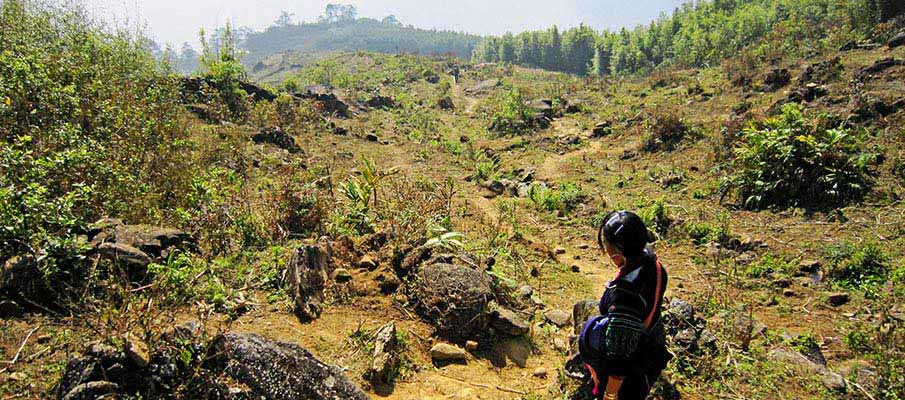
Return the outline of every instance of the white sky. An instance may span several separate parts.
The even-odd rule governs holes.
[[[378,18],[393,14],[404,24],[411,24],[417,27],[447,29],[482,34],[501,34],[507,31],[518,32],[528,29],[546,28],[554,24],[564,27],[576,26],[583,22],[598,30],[630,27],[651,21],[663,12],[670,12],[686,0],[634,0],[629,4],[624,0],[573,0],[565,1],[531,0],[331,0],[227,0],[82,0],[91,11],[111,22],[133,26],[138,22],[143,22],[153,38],[162,43],[180,44],[187,41],[195,46],[199,28],[210,30],[229,21],[235,26],[246,26],[260,30],[272,23],[283,9],[295,14],[296,20],[313,21],[324,9],[327,3],[353,4],[359,9],[359,16]]]

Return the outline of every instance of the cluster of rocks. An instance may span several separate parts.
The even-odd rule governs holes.
[[[242,399],[257,398],[280,399],[368,399],[367,395],[338,368],[320,361],[304,348],[294,344],[270,340],[254,334],[225,333],[217,336],[207,345],[202,344],[199,325],[192,323],[178,327],[160,339],[160,348],[149,350],[145,343],[132,337],[127,337],[119,348],[103,344],[92,344],[83,354],[69,359],[63,377],[58,386],[58,399],[73,400],[138,396],[145,398],[169,398],[179,394],[194,398],[221,399]],[[184,354],[191,354],[191,360],[184,359]]]
[[[77,240],[83,243],[88,250],[86,256],[120,270],[115,274],[124,276],[135,283],[148,281],[149,276],[148,266],[155,262],[163,262],[175,251],[195,251],[197,243],[191,235],[181,230],[147,225],[129,225],[118,219],[104,218],[90,225],[86,232],[77,236]],[[74,288],[83,288],[88,270],[75,265],[65,277],[65,282],[59,277],[52,281],[48,281],[39,267],[38,257],[31,254],[24,254],[4,260],[0,273],[0,292],[4,297],[2,310],[5,315],[13,316],[22,311],[16,301],[23,300],[31,304],[54,307],[64,307],[59,302]]]
[[[300,147],[292,136],[286,133],[280,127],[265,127],[260,129],[260,131],[252,136],[252,141],[257,144],[271,144],[292,154],[300,153],[302,151]]]
[[[495,88],[499,87],[501,84],[500,80],[496,79],[488,79],[490,80],[485,80],[465,89],[464,92],[469,95],[477,95],[486,93]]]
[[[531,185],[538,185],[546,187],[545,182],[534,181],[534,171],[530,170],[517,170],[513,171],[512,178],[503,178],[481,182],[480,185],[488,191],[486,197],[492,198],[504,195],[514,197],[528,197]]]
[[[761,86],[762,90],[770,92],[776,91],[789,84],[791,81],[792,76],[789,70],[785,68],[774,68],[767,73],[764,78]]]

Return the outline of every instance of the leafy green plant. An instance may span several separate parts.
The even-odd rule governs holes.
[[[841,286],[849,288],[866,288],[884,283],[889,276],[889,265],[890,257],[880,244],[872,242],[867,242],[860,245],[845,243],[829,246],[824,251],[825,258],[829,261],[828,270],[828,276],[835,282]]]
[[[764,278],[774,273],[783,274],[788,274],[792,269],[794,263],[792,261],[780,256],[772,254],[766,254],[748,266],[747,266],[744,272],[748,277],[755,278]]]
[[[670,216],[664,197],[660,197],[651,205],[640,210],[638,215],[645,223],[648,228],[660,235],[665,235],[672,224],[673,220]]]
[[[465,247],[463,242],[465,235],[459,232],[449,231],[443,228],[434,230],[436,235],[428,240],[425,244],[426,247],[435,248],[441,248],[448,251],[458,251]]]
[[[783,106],[781,115],[745,129],[742,133],[733,163],[734,172],[722,182],[724,192],[735,191],[746,208],[762,208],[768,206],[836,206],[852,200],[860,199],[870,189],[873,182],[870,167],[876,159],[876,155],[862,152],[861,139],[847,128],[825,129],[816,126],[806,118],[800,105],[788,104]]]
[[[219,33],[219,37],[215,45],[208,40],[203,28],[199,34],[202,45],[201,65],[205,76],[213,81],[222,99],[228,106],[233,118],[240,120],[244,118],[247,111],[248,105],[246,100],[247,94],[240,86],[240,82],[246,78],[246,73],[241,61],[240,53],[237,46],[237,39],[229,23]]]
[[[569,182],[560,184],[556,188],[551,188],[541,184],[533,184],[529,187],[528,196],[535,205],[542,209],[549,211],[560,211],[566,213],[572,211],[587,198],[587,193],[578,184]]]
[[[521,92],[514,88],[496,95],[490,99],[490,108],[489,117],[491,122],[489,130],[503,134],[522,134],[527,132],[531,127],[531,123],[533,116],[532,110],[525,105],[525,101]]]

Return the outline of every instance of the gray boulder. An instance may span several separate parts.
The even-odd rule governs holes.
[[[208,351],[209,358],[206,367],[210,371],[227,376],[247,389],[247,393],[252,398],[264,398],[276,400],[313,399],[335,399],[352,400],[369,398],[357,385],[346,377],[339,368],[323,363],[305,349],[295,344],[268,340],[258,335],[250,334],[222,334],[215,339]]]
[[[374,341],[373,359],[366,376],[372,383],[384,384],[389,383],[393,378],[399,361],[397,353],[398,349],[397,330],[394,321],[384,325],[377,330]]]
[[[452,341],[461,342],[485,335],[488,324],[489,311],[488,307],[493,295],[490,278],[484,272],[461,266],[441,263],[424,266],[416,273],[410,288],[411,296],[415,303],[416,311],[424,318],[435,326],[438,335]]]
[[[490,326],[495,332],[510,336],[521,336],[527,334],[530,330],[530,325],[513,311],[507,308],[501,306],[495,302],[491,302],[488,308],[490,312]]]

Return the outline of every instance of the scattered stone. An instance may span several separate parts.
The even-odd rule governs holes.
[[[799,272],[805,274],[809,274],[818,272],[821,266],[820,261],[816,260],[803,260],[799,262],[798,267]]]
[[[571,315],[567,312],[556,309],[551,309],[544,313],[545,320],[554,325],[561,328],[570,325]]]
[[[369,141],[370,142],[379,142],[379,136],[373,133],[367,133],[365,136],[365,140]]]
[[[827,369],[826,366],[815,362],[800,353],[790,349],[781,348],[777,348],[768,352],[768,359],[777,362],[794,366],[807,372],[819,375],[824,384],[828,387],[835,390],[844,389],[844,381],[840,375]]]
[[[119,385],[111,382],[103,381],[94,381],[77,385],[64,396],[63,395],[62,400],[93,400],[103,398],[113,395],[119,392]]]
[[[488,80],[484,80],[473,86],[465,89],[465,93],[470,95],[481,94],[499,86],[501,84],[499,80],[495,79],[490,79]]]
[[[378,262],[375,257],[369,254],[366,254],[359,260],[357,264],[359,268],[370,270],[375,270],[378,266]]]
[[[518,290],[518,294],[520,298],[526,299],[530,299],[532,296],[534,292],[533,288],[529,285],[522,285]]]
[[[785,289],[783,292],[783,296],[788,297],[794,297],[796,294],[794,290],[790,289]]]
[[[127,358],[131,360],[134,364],[140,368],[148,366],[150,359],[150,355],[148,345],[139,339],[129,333],[124,338],[123,352]]]
[[[538,368],[534,370],[533,375],[535,377],[542,379],[546,379],[548,373],[546,369],[542,367],[538,367]]]
[[[389,322],[378,329],[375,335],[374,345],[374,349],[372,353],[373,359],[368,372],[370,382],[385,383],[390,383],[398,363],[397,349],[398,345],[396,324],[393,322]]]
[[[901,31],[890,39],[887,43],[887,45],[890,49],[904,45],[905,45],[905,31]]]
[[[548,99],[536,99],[534,100],[526,101],[525,104],[528,108],[532,109],[536,114],[541,114],[547,118],[551,119],[557,116],[554,112],[552,100]]]
[[[446,343],[437,343],[429,351],[431,358],[436,361],[467,361],[468,357],[468,353],[463,349],[454,345]]]
[[[573,305],[572,314],[573,330],[573,334],[579,335],[583,326],[586,321],[595,316],[600,315],[599,310],[599,302],[595,300],[585,300],[577,302]]]
[[[440,109],[447,110],[455,110],[455,106],[453,100],[449,96],[445,96],[439,99],[437,104]]]
[[[252,141],[257,144],[268,143],[294,154],[301,152],[301,149],[292,136],[286,133],[280,127],[266,127],[261,129],[258,133],[252,136]]]
[[[369,398],[357,385],[346,377],[339,368],[324,363],[315,357],[307,350],[295,344],[269,340],[255,334],[223,334],[215,338],[208,352],[208,357],[205,366],[209,369],[227,376],[248,389],[249,398],[267,398],[276,400],[303,399],[348,399],[363,400]]]
[[[465,345],[465,349],[470,352],[472,352],[478,349],[479,345],[476,341],[468,340],[470,341],[466,341]]]
[[[766,332],[767,328],[765,325],[756,319],[748,315],[746,311],[740,311],[733,321],[733,332],[736,337],[744,339],[749,338],[753,338],[761,335]]]
[[[850,301],[850,297],[848,293],[842,292],[836,292],[838,293],[833,293],[828,296],[828,303],[832,306],[837,307],[845,304]]]
[[[596,123],[592,130],[591,138],[601,138],[610,135],[613,131],[611,122],[607,121]]]
[[[781,288],[789,288],[792,284],[792,283],[791,279],[787,278],[780,278],[773,281],[773,285],[776,287]]]
[[[837,78],[843,68],[840,57],[837,56],[831,59],[808,65],[799,78],[799,83],[804,84],[811,83],[824,84],[828,83]]]
[[[119,263],[127,267],[130,277],[142,279],[148,265],[153,262],[152,258],[140,250],[127,244],[106,242],[108,243],[102,243],[96,247],[97,252],[104,258],[114,262]]]
[[[323,307],[325,279],[332,268],[331,252],[328,245],[308,245],[299,248],[293,253],[288,263],[288,291],[295,304],[294,313],[303,321],[310,321],[319,317]]]
[[[488,307],[490,311],[490,325],[496,332],[511,336],[521,336],[527,334],[530,330],[530,325],[513,311],[494,302],[491,302]]]
[[[0,319],[5,319],[17,317],[21,314],[22,311],[20,306],[15,302],[11,300],[2,300],[0,303]]]
[[[349,271],[344,268],[337,268],[333,274],[333,279],[338,283],[345,283],[351,281],[353,278]]]
[[[392,97],[380,95],[376,95],[368,100],[366,103],[367,106],[372,108],[385,109],[396,108],[397,104],[394,98]]]
[[[579,273],[580,271],[580,266],[578,265],[572,265],[571,267],[571,271],[574,273]]]
[[[21,372],[13,372],[8,377],[9,381],[15,382],[24,381],[28,378],[26,374]]]
[[[827,86],[818,85],[814,83],[809,83],[794,89],[790,92],[787,98],[787,102],[798,103],[800,104],[813,101],[819,98],[826,97],[829,93]]]
[[[554,338],[553,342],[553,346],[554,350],[564,353],[568,351],[569,350],[569,346],[567,341],[561,338]]]
[[[791,74],[788,69],[782,68],[775,68],[766,75],[763,82],[763,88],[767,91],[775,91],[787,85],[791,80]]]
[[[855,79],[859,81],[864,81],[885,70],[896,66],[905,65],[905,62],[898,60],[892,57],[880,59],[875,61],[873,65],[863,68],[855,75]]]
[[[381,293],[386,294],[391,294],[396,292],[401,285],[401,281],[395,274],[391,274],[387,276],[381,275],[378,276],[378,285]]]

